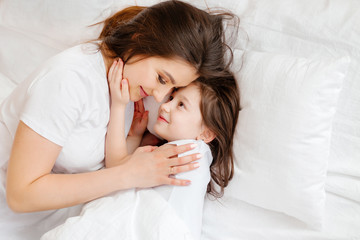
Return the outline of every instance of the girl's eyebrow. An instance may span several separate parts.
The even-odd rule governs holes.
[[[175,84],[176,86],[176,82],[171,74],[164,70],[163,71],[168,77],[174,86]]]
[[[187,97],[183,95],[182,95],[181,99],[189,105],[191,105],[191,103]]]

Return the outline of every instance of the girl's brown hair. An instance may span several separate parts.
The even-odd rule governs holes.
[[[209,143],[210,148],[213,156],[213,161],[210,168],[212,181],[208,185],[207,192],[216,197],[220,197],[224,194],[224,189],[232,178],[234,173],[233,139],[240,109],[240,97],[237,83],[232,74],[228,72],[224,72],[224,76],[218,78],[204,79],[200,78],[193,83],[199,87],[201,96],[200,108],[204,125],[214,132],[216,136],[214,140]],[[215,189],[214,182],[220,187],[220,192]]]
[[[136,6],[127,8],[117,13],[105,21],[104,27],[99,37],[101,41],[100,48],[109,57],[115,58],[120,57],[125,63],[132,57],[136,55],[152,56],[156,56],[168,58],[178,57],[186,61],[196,68],[199,75],[205,78],[222,75],[222,70],[227,69],[231,63],[232,59],[232,53],[230,48],[226,44],[223,23],[225,19],[235,19],[236,17],[230,13],[210,14],[191,5],[180,1],[165,1],[149,7],[142,7]],[[227,62],[224,56],[230,52],[230,57]]]

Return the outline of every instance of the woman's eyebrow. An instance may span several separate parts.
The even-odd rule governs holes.
[[[172,75],[164,70],[163,71],[168,77],[174,86],[175,84],[176,86],[176,81],[174,79]]]

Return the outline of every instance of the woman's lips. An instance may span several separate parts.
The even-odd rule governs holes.
[[[159,115],[157,120],[160,121],[168,123],[168,122],[164,117],[160,116]]]
[[[142,98],[149,96],[140,85],[140,94]]]

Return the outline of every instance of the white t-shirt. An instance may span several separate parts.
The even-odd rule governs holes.
[[[36,228],[31,229],[32,232],[40,231],[34,234],[34,238],[39,238],[43,232],[47,231],[46,227],[53,227],[50,215],[54,216],[56,211],[18,214],[12,212],[7,206],[5,199],[5,179],[7,164],[10,154],[11,147],[17,126],[20,120],[40,135],[63,147],[52,170],[57,173],[77,173],[97,170],[103,167],[105,139],[109,117],[109,93],[105,66],[102,55],[95,44],[89,43],[73,47],[53,57],[38,69],[16,88],[8,98],[4,100],[0,107],[0,134],[1,142],[7,142],[0,145],[0,232],[3,238],[8,231],[8,239],[27,239],[31,238],[25,230],[31,224],[36,223]],[[127,133],[131,125],[133,114],[133,103],[129,102],[126,111],[126,125]],[[14,234],[23,227],[26,235],[16,238]],[[40,228],[42,219],[47,221],[43,229]],[[53,224],[60,223],[57,216]]]

